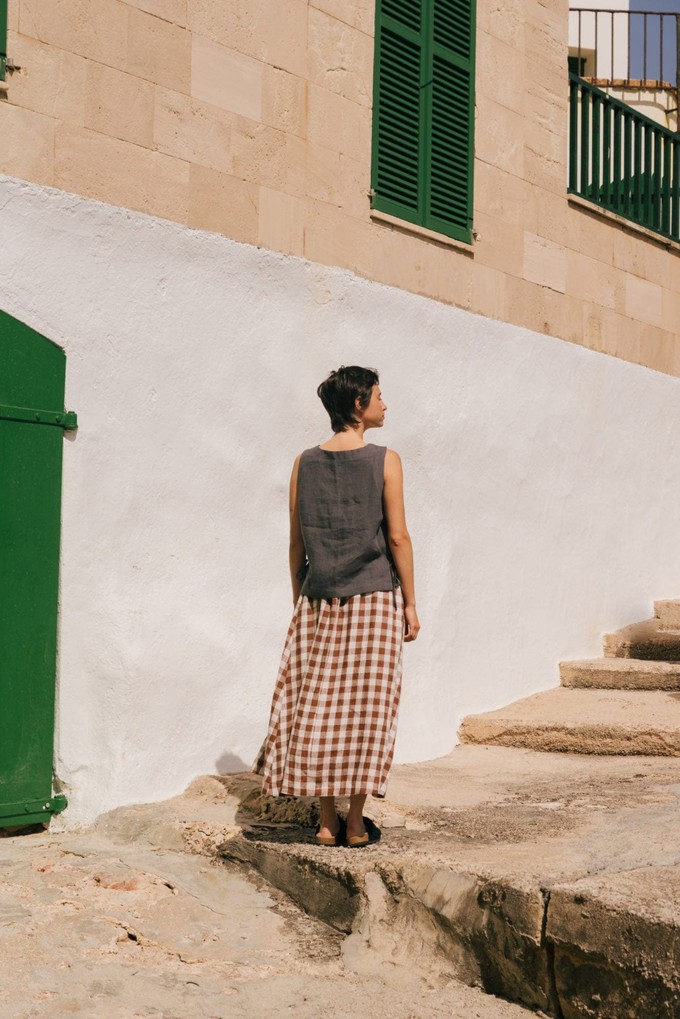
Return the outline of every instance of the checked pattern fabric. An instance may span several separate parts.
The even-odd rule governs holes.
[[[401,589],[321,600],[300,596],[289,628],[273,697],[269,731],[252,770],[264,776],[263,791],[266,795],[321,796],[348,796],[356,792],[384,796],[393,756],[400,696],[404,621]]]

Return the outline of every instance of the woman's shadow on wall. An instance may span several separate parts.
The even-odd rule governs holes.
[[[236,755],[230,752],[225,752],[220,756],[215,765],[217,774],[224,775],[249,772],[250,768],[249,765]]]

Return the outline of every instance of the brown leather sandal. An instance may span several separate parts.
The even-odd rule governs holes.
[[[362,836],[357,836],[347,837],[346,841],[348,848],[362,848],[377,843],[381,837],[381,831],[370,818],[364,816],[362,819],[366,830]]]
[[[317,845],[328,847],[338,847],[344,845],[346,834],[346,826],[345,822],[341,817],[338,831],[335,836],[319,836],[320,826],[316,828],[315,840]]]

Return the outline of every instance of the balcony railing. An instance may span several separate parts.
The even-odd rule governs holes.
[[[7,60],[6,53],[7,31],[7,0],[0,0],[0,80],[5,80],[6,74],[6,64]]]
[[[667,129],[574,74],[570,75],[569,192],[587,200],[599,207],[618,214],[671,240],[680,241],[680,135]]]
[[[569,50],[573,71],[583,78],[603,87],[613,86],[663,90],[678,89],[679,83],[678,69],[680,64],[680,13],[627,10],[607,10],[587,8],[571,8],[569,15]]]

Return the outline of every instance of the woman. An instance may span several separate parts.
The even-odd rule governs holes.
[[[320,822],[316,837],[318,845],[361,847],[377,841],[381,833],[362,812],[367,794],[384,797],[393,751],[400,694],[402,641],[414,641],[420,629],[415,602],[412,548],[405,521],[401,461],[396,452],[364,442],[365,431],[383,426],[386,409],[376,370],[344,366],[331,374],[316,390],[330,416],[333,436],[321,445],[302,452],[294,463],[290,485],[290,568],[294,609],[274,694],[268,734],[253,769],[264,776],[263,791],[267,795],[320,796]],[[336,796],[350,797],[346,823],[337,816]]]

